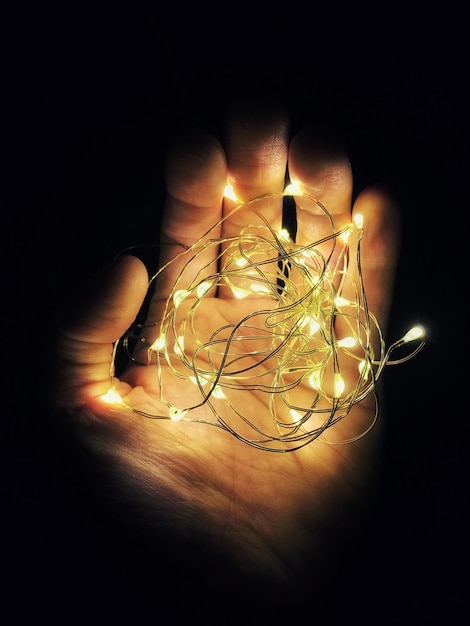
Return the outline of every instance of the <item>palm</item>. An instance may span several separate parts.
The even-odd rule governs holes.
[[[305,560],[311,556],[312,544],[310,532],[315,533],[315,528],[331,525],[330,514],[342,516],[347,506],[349,519],[353,517],[352,510],[362,499],[367,483],[365,478],[374,466],[378,427],[365,438],[350,445],[336,446],[319,440],[295,452],[281,455],[256,449],[242,442],[224,430],[209,424],[140,418],[126,418],[127,427],[132,430],[132,449],[127,439],[124,451],[115,450],[116,459],[125,475],[140,475],[144,486],[150,473],[163,508],[162,489],[168,501],[166,506],[171,510],[174,500],[187,503],[186,514],[191,525],[206,524],[208,516],[211,532],[222,545],[229,545],[244,563],[276,572],[278,558],[285,564],[297,559],[299,550]],[[124,374],[120,392],[129,404],[146,408],[159,415],[156,366],[133,366]],[[364,429],[372,421],[375,408],[373,401],[367,399],[334,428],[337,438],[346,439]],[[216,329],[230,321],[230,312],[236,318],[237,312],[229,302],[212,299],[207,304],[207,317],[202,313],[200,322],[209,329]],[[237,409],[243,414],[259,416],[261,422],[269,418],[266,394],[244,391]],[[197,398],[194,383],[180,380],[164,370],[163,377],[168,379],[166,394],[176,400]],[[268,554],[253,565],[253,545],[277,545],[276,556]],[[198,415],[199,419],[215,423],[214,414],[205,405]]]
[[[84,362],[77,356],[86,353],[88,366],[75,369],[81,374],[65,397],[80,422],[88,423],[90,409],[101,427],[84,434],[86,446],[104,463],[106,473],[119,475],[116,490],[125,493],[131,483],[144,510],[152,510],[151,519],[170,518],[184,528],[208,528],[214,544],[226,546],[239,562],[271,570],[286,571],[312,552],[316,555],[323,529],[364,491],[377,449],[378,428],[353,444],[338,446],[319,439],[297,451],[277,455],[248,445],[215,424],[217,419],[207,402],[193,412],[199,423],[141,417],[117,406],[111,409],[99,399],[110,384],[106,359],[112,345],[130,325],[139,308],[146,288],[146,273],[140,261],[127,257],[116,271],[120,286],[108,285],[106,295],[91,311],[89,324],[69,332],[63,350],[77,349],[76,363]],[[163,224],[163,239],[191,245],[230,209],[230,203],[222,200],[222,190],[228,175],[222,150],[211,140],[198,136],[198,150],[202,150],[205,158],[183,159],[181,146],[169,159],[167,212]],[[286,119],[275,116],[256,126],[253,133],[232,134],[228,158],[228,173],[242,197],[254,197],[269,191],[280,192],[284,185],[288,148]],[[387,234],[381,226],[390,218],[392,208],[386,197],[375,191],[362,195],[361,210],[372,219],[369,240],[365,241],[364,276],[369,303],[383,325],[386,321],[396,256],[396,232],[393,226]],[[337,229],[350,222],[352,186],[349,163],[343,152],[334,149],[325,157],[307,149],[307,141],[301,138],[289,155],[290,176],[300,179],[327,207],[335,207],[334,221]],[[168,416],[168,406],[161,402],[157,365],[131,365],[115,385],[124,401],[147,415]],[[225,293],[202,301],[193,322],[208,335],[225,325],[235,325],[248,311],[266,307],[265,299],[236,300]],[[375,402],[368,396],[332,429],[334,441],[347,440],[365,430],[374,418]],[[161,370],[165,385],[165,396],[177,409],[198,404],[201,397],[196,385],[175,375],[163,361]],[[273,429],[266,393],[255,390],[234,391],[237,410],[243,415],[255,416],[263,428]],[[184,254],[158,285],[148,316],[149,328],[157,327],[167,295],[185,263]],[[301,207],[297,214],[299,244],[315,241],[326,231],[320,216],[310,214]],[[279,205],[267,209],[264,216],[275,227],[280,225]],[[223,237],[235,235],[243,225],[234,220],[225,223]],[[223,402],[216,413],[231,424],[230,406]],[[238,423],[240,434],[254,440],[253,431]],[[172,261],[172,246],[163,255],[163,262]],[[296,390],[302,396],[309,392],[304,382]],[[249,353],[252,346],[240,344],[236,349]],[[203,260],[208,268],[211,258]]]

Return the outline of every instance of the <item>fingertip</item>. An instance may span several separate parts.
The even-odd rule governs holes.
[[[76,288],[73,300],[68,303],[68,310],[65,314],[62,325],[62,329],[65,334],[85,342],[115,342],[134,320],[143,302],[148,289],[148,272],[143,262],[133,255],[127,254],[119,257],[105,267],[89,280]]]
[[[353,211],[353,220],[355,215],[361,214],[363,219],[364,233],[362,252],[363,263],[372,268],[377,267],[393,267],[397,264],[400,252],[401,230],[401,215],[398,201],[391,190],[381,185],[373,185],[360,192],[354,204]]]
[[[238,102],[232,106],[227,115],[225,144],[227,148],[228,177],[235,189],[237,196],[245,201],[266,193],[281,192],[284,187],[287,164],[289,136],[289,117],[284,104],[275,101],[255,100],[251,102]]]
[[[166,186],[168,193],[174,200],[198,207],[211,207],[221,200],[227,176],[227,165],[224,151],[218,139],[208,131],[198,126],[191,126],[184,129],[173,138],[166,157],[165,172]]]
[[[136,288],[140,290],[143,288],[147,289],[149,277],[147,269],[142,260],[131,254],[123,254],[115,259],[115,260],[109,267],[109,271],[118,275],[121,279],[130,283]]]
[[[328,198],[341,198],[341,210],[350,203],[352,187],[352,170],[350,160],[345,146],[336,130],[331,125],[310,125],[297,133],[292,139],[289,151],[289,173],[291,180],[298,180],[309,194],[321,200]]]

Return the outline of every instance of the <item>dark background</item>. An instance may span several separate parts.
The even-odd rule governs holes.
[[[394,188],[402,201],[404,234],[390,334],[393,340],[417,322],[427,327],[427,347],[411,362],[386,372],[388,424],[383,488],[370,519],[333,576],[331,596],[305,598],[311,619],[318,604],[330,606],[332,619],[348,616],[372,623],[452,624],[467,608],[468,409],[466,391],[466,282],[462,275],[466,256],[468,143],[467,51],[462,16],[449,6],[439,14],[423,13],[414,17],[396,5],[380,12],[313,7],[254,16],[250,7],[160,9],[155,2],[108,9],[82,4],[12,10],[5,14],[2,63],[3,119],[3,344],[2,377],[4,392],[1,451],[4,464],[1,500],[3,570],[8,582],[1,592],[19,616],[29,610],[61,620],[64,601],[68,618],[81,611],[94,613],[96,598],[103,612],[143,606],[154,596],[156,622],[169,600],[153,577],[160,563],[148,562],[138,540],[121,536],[60,466],[60,446],[35,398],[45,343],[36,339],[44,332],[64,286],[95,272],[125,246],[155,240],[163,191],[163,161],[168,140],[184,124],[194,120],[218,131],[226,105],[235,99],[280,96],[290,108],[294,129],[319,116],[335,121],[350,150],[357,188],[381,178]],[[211,589],[201,603],[210,618]],[[274,606],[279,598],[259,601]],[[229,593],[221,602],[234,603]]]

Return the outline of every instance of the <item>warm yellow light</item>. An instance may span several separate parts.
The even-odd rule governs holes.
[[[355,338],[350,336],[351,337],[346,337],[342,339],[337,341],[337,346],[347,348],[351,348],[355,346],[356,344],[356,340]]]
[[[425,334],[424,329],[420,326],[415,326],[408,331],[403,338],[403,342],[406,343],[419,339],[423,338]]]
[[[213,284],[209,281],[205,281],[201,283],[200,283],[196,289],[196,293],[199,298],[201,298],[211,289],[212,285]]]
[[[189,291],[185,290],[177,290],[174,294],[173,298],[175,306],[178,307],[190,293]]]
[[[183,356],[184,352],[184,337],[185,336],[181,335],[177,337],[174,347],[174,352],[179,356]]]
[[[343,242],[344,243],[348,243],[351,233],[351,227],[348,227],[339,237]]]
[[[231,290],[233,294],[237,299],[241,299],[245,298],[249,296],[251,292],[248,289],[244,289],[231,285]]]
[[[318,320],[313,317],[309,315],[305,315],[304,319],[303,319],[301,327],[304,328],[308,325],[309,329],[310,335],[314,335],[319,330],[321,326]]]
[[[266,285],[255,283],[254,283],[250,285],[251,292],[252,291],[258,294],[265,294],[269,295],[271,293],[271,289]]]
[[[353,220],[357,228],[360,230],[363,228],[363,218],[362,214],[355,214],[353,218]]]
[[[321,373],[319,369],[313,371],[308,380],[311,387],[318,390],[321,388]]]
[[[301,184],[297,181],[293,180],[285,187],[284,191],[284,195],[291,195],[293,196],[298,195],[302,195],[302,191],[300,185]]]
[[[169,409],[169,414],[170,418],[174,421],[178,421],[182,419],[187,413],[187,410],[181,410],[171,406]]]
[[[234,191],[233,186],[229,183],[227,183],[224,190],[224,194],[223,194],[225,198],[238,202],[238,199]]]
[[[335,373],[334,378],[334,396],[335,398],[339,398],[343,393],[345,388],[345,383],[340,373]]]
[[[166,337],[165,333],[162,333],[155,341],[151,346],[150,349],[151,351],[158,352],[163,351],[166,345]]]
[[[106,403],[111,404],[124,404],[123,400],[119,394],[114,388],[110,388],[107,393],[101,396],[101,400]]]
[[[295,409],[291,408],[289,411],[294,423],[299,423],[302,417],[302,413],[301,413]]]
[[[216,385],[213,390],[212,394],[215,398],[222,399],[226,398],[226,396],[222,388],[218,385]]]
[[[283,228],[278,231],[278,236],[281,241],[285,242],[289,242],[290,240],[290,235],[287,229]]]
[[[199,386],[199,385],[204,387],[205,386],[208,384],[208,381],[200,378],[196,378],[195,376],[190,376],[189,378],[195,385]]]

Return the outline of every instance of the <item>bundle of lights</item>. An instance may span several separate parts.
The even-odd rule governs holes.
[[[111,369],[112,387],[103,400],[125,406],[135,413],[148,418],[209,423],[227,431],[245,443],[264,450],[282,452],[295,450],[319,438],[326,441],[325,431],[350,415],[352,408],[371,394],[374,399],[375,413],[369,425],[354,437],[334,443],[349,443],[363,436],[374,424],[378,415],[377,382],[385,366],[404,362],[414,356],[424,344],[424,330],[416,326],[387,348],[378,320],[368,308],[361,270],[362,215],[354,215],[354,221],[336,232],[331,216],[322,204],[291,184],[280,194],[268,194],[245,203],[239,201],[233,210],[189,248],[184,246],[152,277],[149,287],[176,264],[181,270],[162,309],[161,321],[154,325],[138,324],[116,343]],[[275,230],[262,215],[260,207],[288,196],[300,196],[329,223],[328,235],[308,245],[297,245],[285,229]],[[148,367],[154,376],[155,412],[134,406],[118,394],[114,386],[115,363],[120,348],[139,366]],[[233,237],[220,237],[224,222],[244,210],[243,221],[252,224]],[[399,359],[391,358],[397,349],[411,342],[416,346]],[[234,199],[232,189],[227,185],[226,194]],[[137,346],[131,351],[129,345],[137,337]]]

